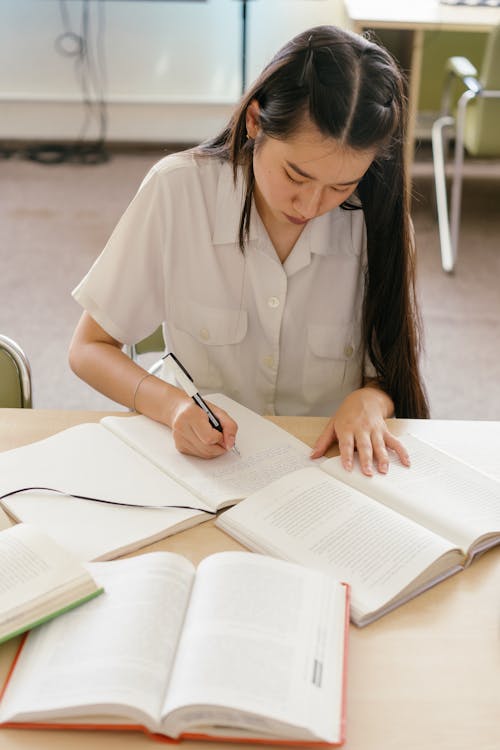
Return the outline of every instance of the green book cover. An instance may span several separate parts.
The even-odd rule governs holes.
[[[104,589],[101,587],[95,591],[79,599],[72,602],[67,605],[44,616],[32,622],[23,625],[15,630],[4,636],[0,637],[0,645],[6,641],[46,622],[76,607],[81,605],[90,600],[103,593]]]

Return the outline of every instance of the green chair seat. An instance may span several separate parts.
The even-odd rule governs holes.
[[[159,326],[153,333],[139,342],[134,346],[135,352],[138,355],[153,352],[163,352],[165,348],[165,342],[164,342],[162,326]]]
[[[31,372],[28,360],[23,351],[16,342],[0,333],[0,408],[30,408],[32,404],[31,379]]]

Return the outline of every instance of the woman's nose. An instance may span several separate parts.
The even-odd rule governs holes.
[[[316,188],[303,193],[296,201],[296,207],[303,218],[310,219],[320,214],[322,199],[322,188]]]

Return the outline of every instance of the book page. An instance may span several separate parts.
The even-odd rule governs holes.
[[[109,503],[93,502],[79,498],[46,492],[32,491],[13,495],[1,501],[16,520],[32,523],[49,534],[55,541],[71,550],[79,559],[87,561],[111,559],[183,530],[212,517],[204,512],[174,508],[145,508],[117,505]]]
[[[357,465],[352,472],[345,471],[337,458],[327,460],[322,465],[323,470],[423,525],[448,539],[465,551],[480,536],[489,533],[500,534],[500,483],[410,434],[401,438],[411,455],[411,468],[404,467],[393,456],[388,475],[375,474],[371,477],[364,476]]]
[[[193,565],[181,556],[162,551],[113,562],[88,564],[88,568],[105,590],[100,597],[32,631],[26,641],[0,707],[0,720],[39,720],[112,715],[154,727],[159,714],[189,595],[194,573]]]
[[[500,481],[500,463],[498,459],[498,446],[500,442],[500,421],[472,420],[441,420],[435,419],[429,420],[419,419],[411,421],[411,434],[423,441],[441,450],[480,471]]]
[[[178,484],[99,424],[84,423],[60,432],[46,439],[8,451],[0,453],[0,499],[11,492],[28,489],[46,489],[70,495],[135,506],[163,507],[172,506],[210,510],[200,499]]]
[[[303,469],[279,480],[221,515],[215,524],[253,549],[328,571],[337,579],[347,581],[351,586],[353,619],[357,620],[363,614],[377,610],[393,598],[439,558],[455,548],[448,541],[331,477],[320,469]]]
[[[212,394],[207,399],[225,409],[238,422],[237,444],[240,456],[231,451],[210,461],[200,458],[184,455],[177,451],[170,429],[142,415],[126,419],[113,417],[104,417],[102,424],[172,477],[200,497],[215,510],[237,501],[281,476],[294,470],[311,464],[309,447],[273,423],[221,394]]]
[[[18,524],[0,532],[0,639],[41,616],[93,592],[98,588],[84,567],[72,553],[56,544],[52,539],[38,529],[24,524]]]
[[[295,726],[298,735],[319,737],[332,741],[339,738],[342,709],[344,637],[346,614],[345,588],[329,576],[288,563],[243,552],[227,552],[213,555],[203,560],[198,569],[163,713],[168,713],[189,705],[178,718],[184,730],[193,731],[196,726],[213,723],[251,730],[256,734],[285,732],[286,725]],[[163,726],[169,734],[179,728],[168,716]],[[284,736],[295,736],[290,730]]]

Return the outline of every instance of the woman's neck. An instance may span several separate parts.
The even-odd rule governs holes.
[[[280,222],[263,206],[256,193],[254,196],[254,204],[264,227],[266,230],[278,257],[282,264],[285,262],[303,231],[306,225],[297,225],[284,223]]]
[[[282,264],[284,263],[292,251],[304,229],[304,226],[291,226],[289,230],[285,230],[281,227],[275,231],[271,230],[271,232],[267,226],[266,229],[274,248]]]

